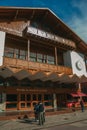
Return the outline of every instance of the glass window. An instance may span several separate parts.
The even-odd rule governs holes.
[[[25,94],[21,94],[21,101],[25,101]]]
[[[31,107],[31,103],[27,103],[27,107],[30,108]]]
[[[33,102],[33,108],[37,103],[38,102]]]
[[[37,55],[37,61],[42,63],[43,61],[43,55],[39,53]]]
[[[14,56],[14,49],[12,48],[5,47],[5,54],[3,54],[7,57],[13,58]]]
[[[6,97],[6,101],[8,101],[12,102],[17,101],[17,94],[7,94]]]
[[[52,64],[54,64],[54,57],[52,56],[47,56],[47,63]]]
[[[44,100],[52,100],[52,96],[49,94],[45,94],[44,96]]]
[[[47,63],[47,55],[43,55],[43,63]]]
[[[47,106],[52,106],[52,102],[44,102],[44,105]]]
[[[25,103],[21,103],[21,108],[25,108]]]
[[[27,96],[27,101],[31,101],[31,95],[29,93]]]
[[[42,95],[40,93],[38,96],[38,101],[41,101],[42,99]]]
[[[32,52],[30,52],[30,60],[34,62],[36,61],[37,57],[36,58],[36,53]]]
[[[26,58],[26,51],[22,50],[20,50],[20,59],[25,60]]]
[[[10,104],[6,104],[6,108],[8,109],[13,108],[17,108],[17,103],[12,103]]]
[[[36,98],[36,94],[33,94],[33,100],[34,100],[38,99]]]
[[[20,50],[16,49],[15,50],[16,57],[14,57],[18,59],[19,57],[19,51]]]

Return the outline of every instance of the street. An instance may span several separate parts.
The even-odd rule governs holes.
[[[87,130],[87,120],[83,120],[85,121],[82,121],[70,124],[63,125],[59,126],[55,126],[50,128],[46,128],[42,130]]]

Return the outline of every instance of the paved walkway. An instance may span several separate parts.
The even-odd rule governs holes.
[[[36,123],[33,118],[29,119],[13,120],[0,121],[0,130],[7,130],[5,129],[10,130],[37,130],[45,128],[52,127],[56,125],[60,125],[68,123],[71,123],[87,119],[87,110],[83,111],[85,112],[78,111],[70,113],[62,114],[57,115],[49,116],[46,117],[46,121],[44,125],[43,126],[39,126],[37,121]]]

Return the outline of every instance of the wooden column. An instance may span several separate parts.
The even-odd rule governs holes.
[[[30,59],[30,40],[28,38],[28,62]]]
[[[55,64],[57,65],[58,64],[57,55],[57,47],[55,47]]]

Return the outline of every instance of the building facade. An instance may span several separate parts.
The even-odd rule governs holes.
[[[87,82],[86,76],[87,76],[86,64],[87,58],[87,46],[85,42],[79,37],[67,26],[49,9],[29,8],[12,8],[7,7],[3,8],[0,8],[0,65],[0,110],[28,110],[32,111],[35,104],[41,100],[44,104],[46,109],[57,109],[60,107],[66,107],[66,103],[67,101],[73,93],[81,92],[81,84]]]

